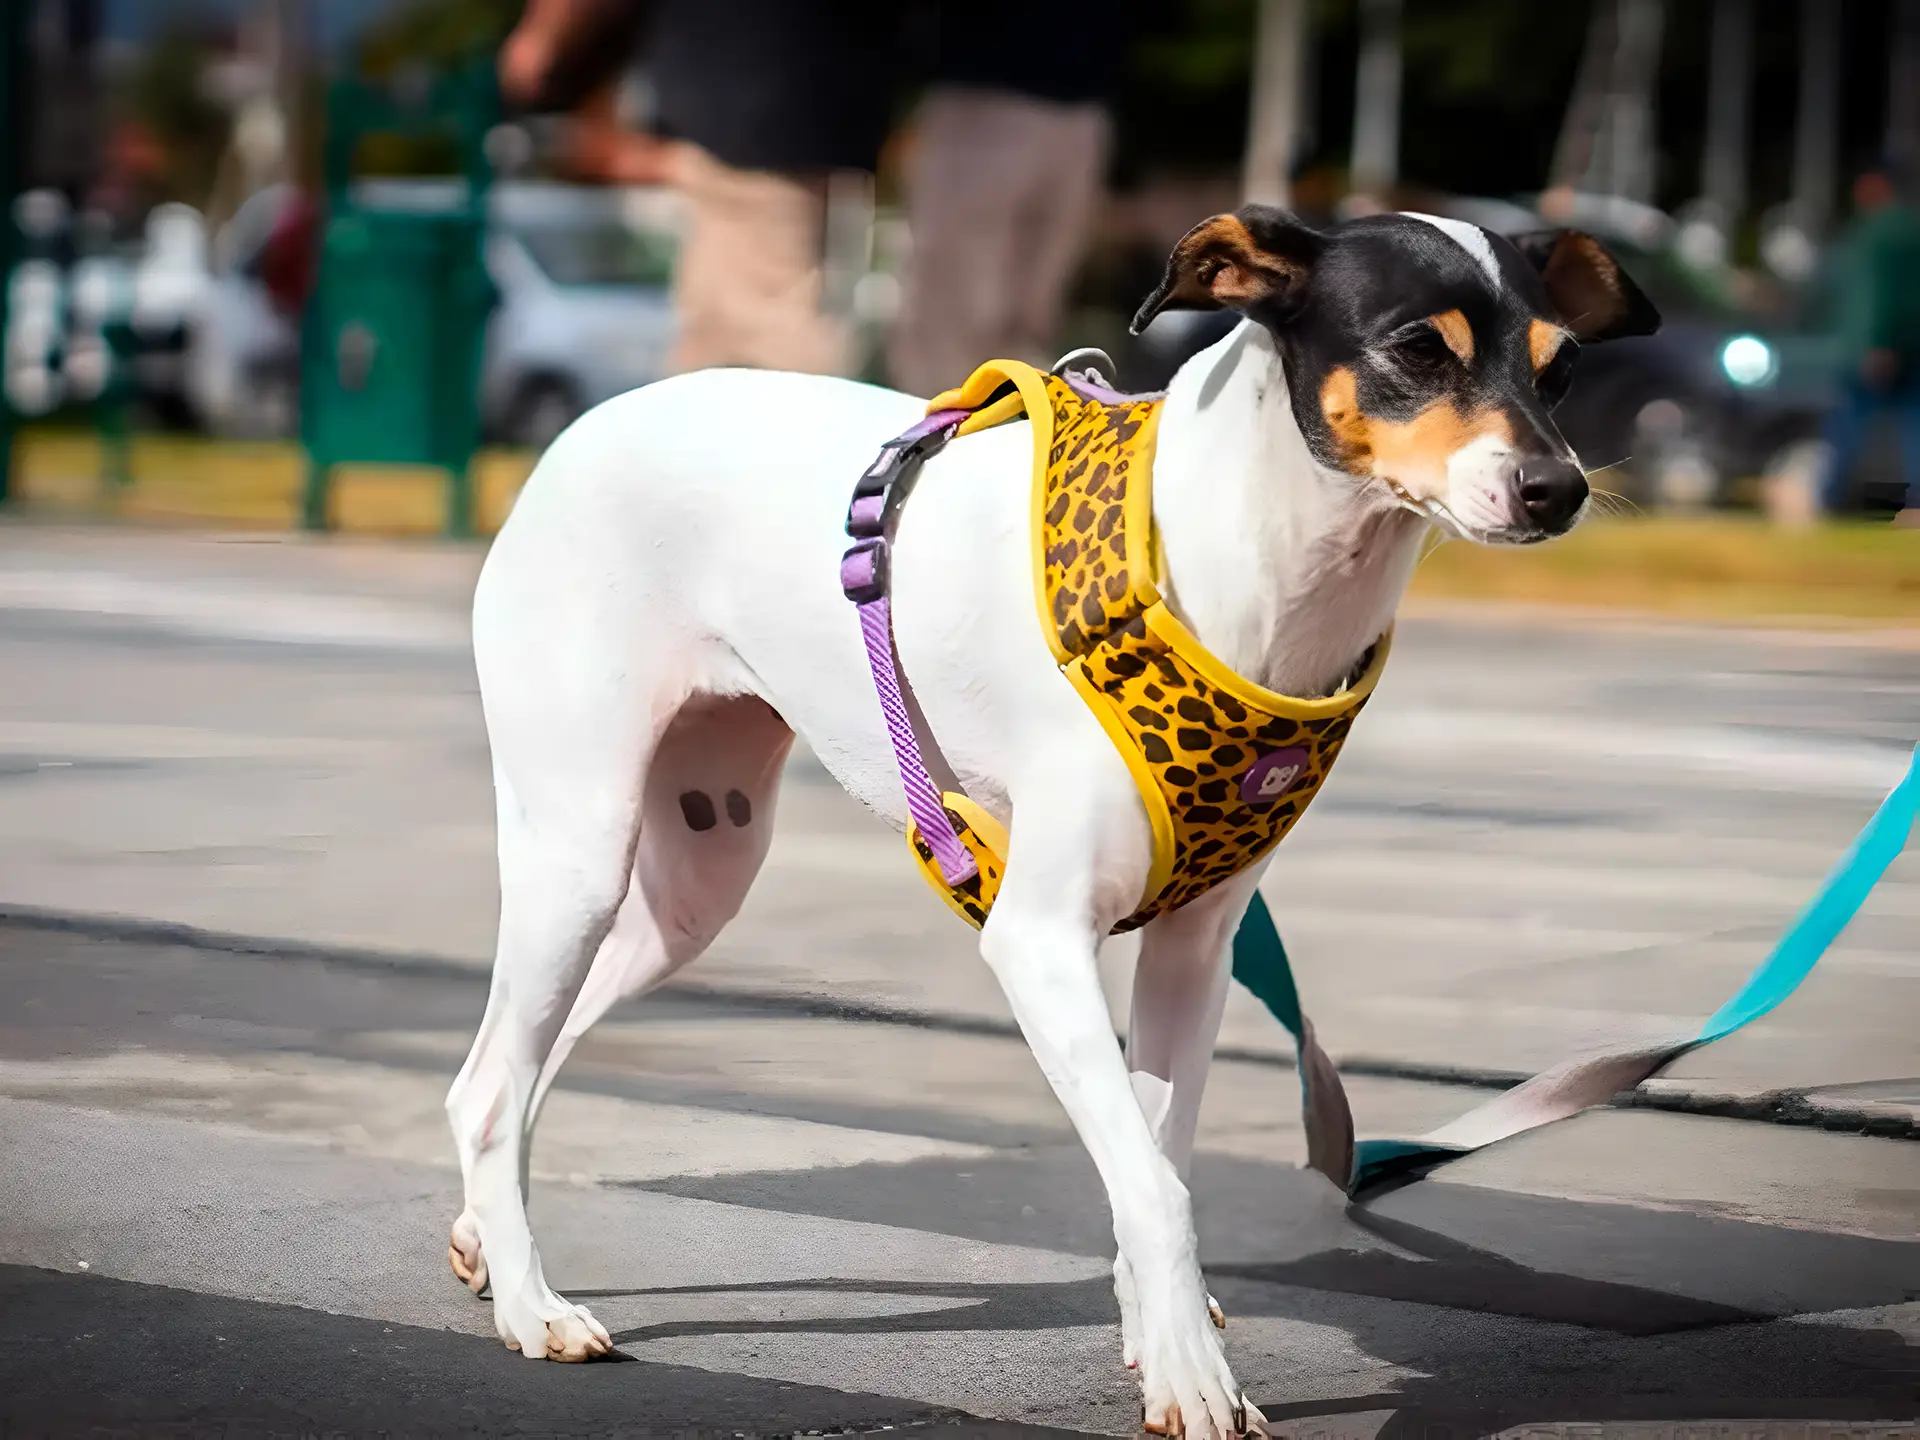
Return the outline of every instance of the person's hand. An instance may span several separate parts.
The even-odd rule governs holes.
[[[567,174],[572,178],[606,184],[634,186],[679,185],[685,145],[647,132],[627,129],[618,120],[614,90],[609,86],[584,101],[567,116],[562,132],[561,157]]]
[[[1898,377],[1900,367],[1897,352],[1886,348],[1875,348],[1866,352],[1860,361],[1859,372],[1862,379],[1869,387],[1878,390],[1889,389]]]
[[[574,177],[599,183],[629,186],[676,186],[681,182],[686,147],[678,142],[643,132],[626,131],[577,114],[569,118],[564,149],[567,170]]]
[[[567,110],[606,81],[624,64],[638,38],[650,8],[639,0],[527,0],[520,19],[500,49],[497,66],[502,95],[511,104],[530,110]]]
[[[504,97],[513,104],[531,107],[539,101],[548,83],[564,35],[578,20],[568,0],[529,0],[518,23],[502,45],[498,59],[499,80]]]
[[[501,89],[506,98],[516,105],[531,106],[541,94],[553,62],[554,48],[552,35],[538,27],[524,23],[515,29],[501,48],[498,65]]]

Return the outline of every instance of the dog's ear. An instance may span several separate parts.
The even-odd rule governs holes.
[[[1557,317],[1580,342],[1587,343],[1654,333],[1660,326],[1659,312],[1599,240],[1580,231],[1561,229],[1512,236],[1514,247],[1539,273]]]
[[[1248,204],[1235,213],[1217,215],[1194,227],[1174,246],[1161,281],[1137,311],[1130,328],[1136,336],[1164,309],[1208,310],[1230,308],[1244,312],[1261,306],[1282,310],[1297,296],[1310,269],[1326,246],[1325,237],[1278,208]]]

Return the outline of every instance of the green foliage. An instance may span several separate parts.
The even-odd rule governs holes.
[[[1537,0],[1454,0],[1443,7],[1417,3],[1405,5],[1402,32],[1406,70],[1429,99],[1521,111],[1545,107],[1557,124],[1559,107],[1567,95],[1563,69],[1569,56],[1577,56],[1586,35],[1590,6],[1583,4],[1542,4]]]
[[[1138,80],[1169,92],[1190,94],[1247,85],[1256,8],[1252,0],[1185,0],[1165,7],[1140,44],[1130,67]]]
[[[1410,178],[1491,194],[1539,186],[1584,39],[1590,8],[1586,2],[1545,4],[1535,0],[1404,0],[1402,28],[1406,75],[1403,153]],[[1147,20],[1119,100],[1122,179],[1144,171],[1195,166],[1229,169],[1238,161],[1244,138],[1258,0],[1168,0]],[[1312,0],[1308,82],[1315,100],[1310,133],[1318,138],[1307,164],[1343,163],[1350,126],[1359,20],[1359,0]],[[1491,126],[1507,137],[1498,148],[1485,144]]]
[[[1166,0],[1161,4],[1145,8],[1140,36],[1132,51],[1116,101],[1118,177],[1123,185],[1149,172],[1193,167],[1227,169],[1236,165],[1244,140],[1256,0]]]
[[[1592,7],[1590,3],[1543,3],[1539,0],[1453,0],[1441,6],[1414,0],[1405,6],[1402,35],[1405,75],[1401,171],[1409,181],[1464,193],[1506,195],[1542,188],[1582,54]]]
[[[227,113],[204,92],[202,78],[206,62],[218,53],[213,33],[189,19],[176,22],[157,37],[148,48],[132,76],[124,101],[125,117],[148,128],[166,152],[165,197],[197,205],[205,204],[227,137]]]
[[[408,0],[364,31],[355,50],[356,71],[366,78],[380,80],[412,69],[438,77],[461,69],[495,53],[524,10],[524,0]],[[461,165],[456,137],[432,134],[401,136],[379,134],[368,136],[354,162],[357,175],[442,175],[459,173]]]
[[[524,0],[408,0],[383,19],[369,26],[360,39],[357,56],[359,69],[368,76],[385,76],[404,66],[416,64],[440,71],[471,60],[476,55],[493,53],[510,32],[524,8]]]

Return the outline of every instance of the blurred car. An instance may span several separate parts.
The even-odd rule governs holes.
[[[482,385],[482,407],[491,435],[513,443],[542,448],[577,416],[596,403],[664,376],[676,329],[668,288],[676,249],[672,197],[660,191],[595,189],[530,183],[499,188],[487,266],[501,296],[490,332]]]
[[[593,188],[518,180],[494,186],[486,263],[499,300],[489,325],[480,390],[482,424],[489,438],[541,448],[586,408],[662,376],[675,333],[668,288],[677,229],[671,197],[656,191]],[[231,434],[286,434],[297,423],[298,324],[273,306],[259,273],[259,254],[274,213],[287,199],[262,192],[256,213],[242,207],[218,246],[220,262],[193,364],[193,394],[209,429]],[[459,181],[367,180],[356,186],[356,200],[372,208],[431,211],[453,207],[460,199]]]
[[[35,416],[50,412],[65,399],[64,357],[69,294],[66,272],[55,260],[31,253],[17,262],[4,279],[8,287],[7,326],[3,344],[6,403],[19,414]],[[16,200],[14,221],[31,235],[29,227],[18,218],[39,196],[31,193]]]
[[[48,189],[18,196],[14,213],[28,251],[10,274],[9,332],[6,338],[6,384],[8,401],[24,415],[45,415],[65,407],[90,405],[106,391],[111,369],[110,331],[125,326],[128,393],[165,421],[184,419],[183,357],[205,301],[209,278],[205,255],[205,227],[198,210],[174,202],[154,207],[139,238],[116,236],[108,217],[94,210],[72,215],[64,196]]]
[[[1636,492],[1635,498],[1669,504],[1706,505],[1728,500],[1733,482],[1772,471],[1792,448],[1815,438],[1832,399],[1833,345],[1810,306],[1797,315],[1769,315],[1739,297],[1729,272],[1690,266],[1675,251],[1673,220],[1655,209],[1608,197],[1581,196],[1565,221],[1600,237],[1662,313],[1660,332],[1582,349],[1571,391],[1555,413],[1556,422],[1589,469],[1620,466],[1614,485]],[[1123,377],[1133,384],[1163,386],[1184,360],[1225,333],[1238,319],[1230,314],[1167,314],[1159,318],[1120,361]],[[1527,204],[1465,197],[1434,204],[1436,211],[1510,235],[1550,226]]]
[[[206,225],[200,211],[180,203],[165,203],[154,207],[146,219],[143,243],[129,265],[111,256],[97,257],[93,275],[86,260],[74,269],[75,317],[92,327],[95,338],[103,325],[124,319],[131,327],[134,391],[158,418],[169,424],[192,423],[187,383],[187,359],[193,336],[202,323],[212,286]],[[95,394],[100,386],[89,378]]]
[[[272,437],[288,435],[296,428],[299,367],[297,318],[275,303],[265,274],[269,244],[277,226],[299,202],[294,187],[281,183],[254,193],[215,235],[212,248],[212,274],[201,318],[187,354],[187,393],[200,425],[213,432],[233,437]]]

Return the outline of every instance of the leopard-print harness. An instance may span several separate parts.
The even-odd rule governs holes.
[[[929,405],[929,416],[969,412],[944,434],[966,434],[1026,415],[1034,431],[1033,564],[1040,623],[1058,664],[1107,732],[1131,771],[1153,832],[1153,861],[1141,902],[1114,930],[1129,931],[1198,897],[1269,853],[1298,820],[1320,788],[1386,663],[1391,634],[1383,635],[1362,660],[1358,678],[1330,698],[1303,701],[1248,683],[1209,652],[1166,605],[1158,590],[1151,502],[1153,450],[1163,399],[1099,395],[1016,361],[993,361]],[[984,925],[1004,873],[1005,828],[965,795],[947,791],[939,799],[976,872],[954,883],[917,822],[907,835],[922,872],[952,910],[977,927]]]

